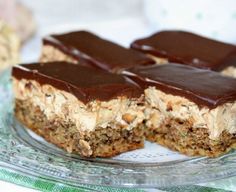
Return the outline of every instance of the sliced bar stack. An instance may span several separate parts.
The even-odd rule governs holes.
[[[13,87],[15,95],[15,112],[16,116],[21,122],[34,131],[45,138],[49,142],[53,143],[69,152],[74,152],[86,157],[109,157],[127,151],[143,147],[144,136],[142,123],[144,118],[142,98],[140,88],[130,80],[123,76],[109,73],[87,67],[72,64],[64,62],[55,62],[51,63],[40,63],[20,65],[13,68],[12,76],[13,80]]]
[[[159,63],[175,62],[187,65],[190,65],[194,67],[208,69],[220,72],[225,75],[236,77],[236,46],[234,45],[221,42],[206,38],[192,33],[181,31],[164,31],[153,34],[152,36],[134,41],[131,45],[132,49],[145,53],[149,55]]]
[[[135,41],[132,45],[135,50],[125,48],[85,31],[79,31],[60,35],[52,35],[44,39],[41,58],[42,63],[17,66],[13,68],[13,82],[16,99],[15,113],[19,120],[47,140],[70,152],[74,152],[87,157],[110,157],[123,152],[143,147],[144,136],[149,141],[156,142],[169,148],[191,156],[196,155],[215,157],[225,153],[236,146],[236,79],[224,76],[214,71],[219,71],[225,74],[234,76],[235,71],[236,51],[235,46],[207,39],[190,33],[178,31],[164,31],[145,39]],[[57,60],[71,61],[71,63],[62,62]],[[181,64],[169,63],[170,61],[178,62]]]

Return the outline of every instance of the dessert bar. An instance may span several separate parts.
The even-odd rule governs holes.
[[[192,33],[181,31],[163,31],[156,33],[149,37],[142,39],[137,40],[132,43],[131,46],[134,50],[138,50],[144,53],[149,54],[152,58],[158,60],[156,61],[160,63],[174,62],[189,65],[200,68],[208,69],[221,72],[226,75],[236,77],[236,46],[206,38]]]
[[[144,136],[142,123],[144,118],[142,96],[142,90],[130,80],[123,76],[109,73],[87,67],[64,62],[51,62],[47,63],[24,64],[13,67],[12,76],[13,88],[15,95],[15,115],[22,123],[35,132],[43,137],[48,141],[64,149],[69,152],[77,153],[86,157],[110,157],[123,152],[143,147]]]
[[[20,59],[20,40],[17,34],[6,24],[0,19],[0,72],[3,70],[7,69],[9,67],[18,63]]]
[[[118,72],[124,68],[128,68],[137,65],[146,65],[156,63],[152,59],[146,56],[146,55],[134,50],[125,48],[110,41],[101,38],[91,33],[84,31],[77,31],[64,34],[55,35],[51,35],[43,39],[43,45],[41,57],[41,62],[56,61],[66,61],[97,68],[105,70],[114,72]]]
[[[146,118],[145,127],[146,125],[145,133],[147,140],[156,142],[169,148],[191,156],[196,155],[208,156],[213,157],[218,156],[228,151],[236,145],[236,82],[234,78],[223,76],[216,72],[192,67],[185,65],[169,63],[165,65],[157,65],[142,67],[135,67],[129,70],[122,72],[136,82],[144,89],[146,106],[145,113]]]

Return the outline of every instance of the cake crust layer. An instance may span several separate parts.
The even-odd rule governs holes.
[[[41,136],[49,142],[54,144],[70,153],[76,153],[82,156],[87,157],[111,157],[127,151],[142,148],[144,145],[143,127],[137,127],[131,130],[123,129],[120,127],[103,129],[105,128],[98,128],[92,132],[84,131],[79,131],[76,126],[73,122],[64,122],[58,119],[50,120],[44,115],[43,111],[38,107],[26,100],[16,100],[15,115],[20,122],[21,122],[34,132]]]
[[[155,142],[168,148],[172,150],[177,151],[183,154],[190,156],[200,156],[217,157],[226,153],[231,150],[236,148],[236,138],[235,134],[231,134],[227,132],[223,132],[216,140],[210,140],[208,130],[204,128],[197,128],[199,127],[193,128],[188,122],[184,122],[177,119],[166,119],[165,123],[157,127],[149,128],[145,130],[146,139],[152,142]]]

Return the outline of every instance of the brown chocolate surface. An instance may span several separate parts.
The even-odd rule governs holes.
[[[224,103],[228,102],[232,102],[236,100],[236,80],[233,78],[221,76],[219,73],[213,71],[195,68],[190,66],[170,63],[170,64],[161,65],[157,65],[142,67],[136,67],[124,72],[128,76],[142,87],[146,88],[149,86],[154,86],[158,89],[164,92],[169,94],[183,96],[199,105],[201,107],[206,106],[209,108],[214,108]]]
[[[134,84],[131,80],[121,75],[112,74],[98,70],[83,66],[68,63],[64,62],[49,62],[51,63],[37,64],[24,64],[17,66],[13,67],[12,76],[18,79],[25,79],[34,80],[42,84],[48,84],[53,86],[59,89],[70,93],[76,96],[80,100],[85,103],[94,100],[109,100],[118,96],[136,97],[140,96],[142,92],[140,88]]]
[[[125,48],[110,41],[101,38],[91,33],[84,31],[76,31],[78,32],[73,32],[65,34],[57,35],[52,35],[48,37],[44,38],[43,43],[51,45],[57,48],[76,59],[80,64],[98,68],[110,71],[116,71],[138,65],[143,65],[152,64],[155,62],[145,55],[141,53],[134,50]]]
[[[138,50],[142,52],[148,53],[155,56],[163,58],[167,58],[171,62],[175,62],[190,65],[195,67],[209,69],[219,71],[228,66],[236,66],[236,46],[213,40],[191,33],[182,31],[161,31],[163,32],[156,33],[149,37],[142,39],[137,40],[132,43],[131,46],[133,49]]]

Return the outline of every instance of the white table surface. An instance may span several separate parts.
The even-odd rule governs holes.
[[[0,191],[11,192],[34,192],[37,190],[27,188],[13,184],[14,183],[10,183],[3,181],[0,180],[0,187],[1,185],[0,189],[1,187]]]

